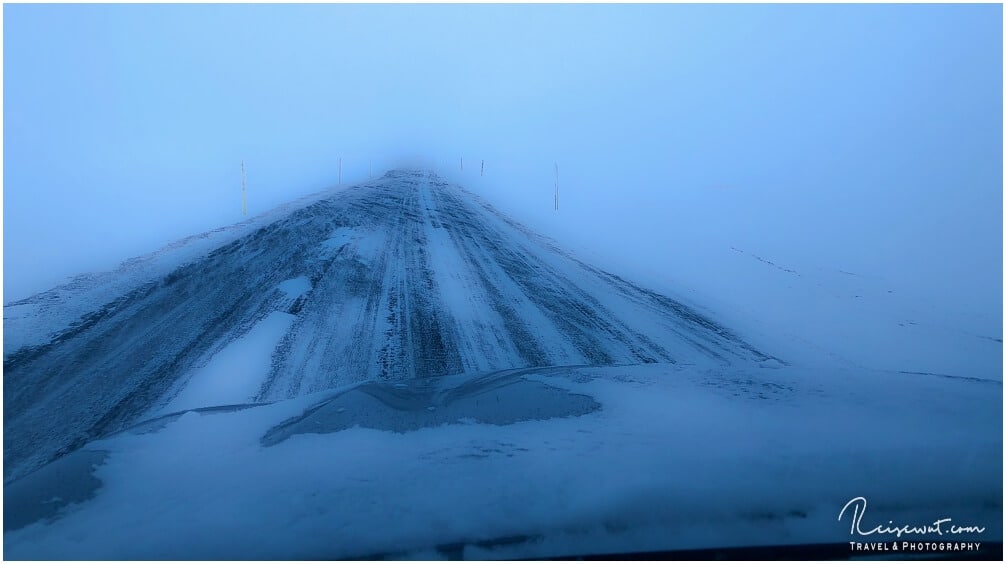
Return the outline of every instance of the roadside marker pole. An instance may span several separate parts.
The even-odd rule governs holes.
[[[557,163],[554,163],[555,167],[555,177],[554,200],[554,205],[556,212],[558,209],[558,167]]]
[[[246,180],[245,165],[243,159],[241,163],[242,187],[242,214],[247,216],[246,193]]]

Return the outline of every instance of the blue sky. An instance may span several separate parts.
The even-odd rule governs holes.
[[[251,215],[335,183],[340,155],[346,182],[365,179],[369,160],[380,170],[420,155],[447,173],[461,155],[487,162],[488,178],[458,177],[524,222],[573,246],[590,249],[612,266],[643,276],[681,278],[694,285],[731,276],[705,250],[738,246],[780,262],[824,264],[885,279],[922,298],[978,309],[1002,308],[1002,6],[990,5],[4,5],[4,301],[24,297],[80,272],[103,269],[192,233],[240,221],[240,162],[247,162]],[[563,195],[561,213],[551,210],[552,163],[560,165]]]

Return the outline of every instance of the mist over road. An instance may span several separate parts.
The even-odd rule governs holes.
[[[543,366],[661,363],[748,364],[774,360],[723,327],[681,303],[583,263],[484,204],[478,197],[423,171],[391,171],[384,177],[331,194],[210,252],[155,281],[145,283],[109,303],[94,303],[90,313],[68,328],[53,328],[55,336],[48,344],[23,348],[4,357],[4,480],[9,481],[96,438],[120,429],[192,392],[193,375],[222,358],[253,358],[244,350],[256,349],[254,366],[230,363],[223,378],[244,379],[241,397],[225,396],[233,403],[286,399],[369,379],[400,381],[472,372]],[[234,348],[243,339],[254,346]]]

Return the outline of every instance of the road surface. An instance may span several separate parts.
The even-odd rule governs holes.
[[[777,361],[712,320],[681,303],[579,261],[488,206],[472,194],[421,171],[393,171],[381,178],[332,193],[107,303],[96,303],[90,312],[44,345],[23,348],[4,357],[4,479],[9,481],[100,436],[115,432],[154,412],[206,404],[258,402],[291,398],[364,380],[399,381],[527,367],[659,363],[746,364]],[[242,380],[223,394],[200,394],[208,378]],[[213,363],[235,374],[206,376]]]

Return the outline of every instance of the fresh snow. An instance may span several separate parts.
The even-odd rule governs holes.
[[[968,535],[968,540],[999,540],[1002,529],[1001,383],[880,372],[701,368],[657,364],[632,367],[553,368],[456,377],[404,386],[365,384],[239,411],[188,413],[93,443],[85,448],[109,454],[92,472],[100,484],[87,500],[4,535],[7,559],[315,559],[389,557],[533,558],[609,552],[858,540],[836,516],[848,500],[863,495],[870,503],[863,523],[929,523],[940,518],[987,527],[987,535]],[[12,488],[19,499],[47,499],[55,483],[33,485],[30,494]]]
[[[868,277],[781,261],[767,252],[732,249],[729,257],[765,300],[745,305],[723,297],[718,285],[663,295],[606,270],[519,225],[472,193],[427,173],[395,171],[378,180],[330,194],[220,245],[183,246],[162,271],[120,270],[122,281],[7,305],[5,330],[19,332],[22,342],[54,344],[10,357],[5,373],[5,509],[13,512],[3,539],[7,558],[210,559],[404,557],[531,558],[601,552],[856,540],[836,515],[851,498],[864,495],[879,522],[929,523],[943,517],[987,527],[983,541],[1002,541],[1002,416],[1001,343],[986,321],[926,318]],[[795,302],[760,324],[753,321],[786,294]],[[76,327],[67,322],[74,311],[85,312]],[[878,319],[899,320],[894,333]],[[941,337],[954,344],[926,348]]]
[[[310,281],[304,276],[299,277],[283,281],[279,286],[279,289],[285,293],[289,299],[295,299],[310,291],[311,287]]]
[[[296,317],[282,312],[273,312],[257,324],[245,335],[231,342],[213,356],[208,363],[193,374],[180,393],[162,409],[167,413],[203,407],[246,403],[252,401],[258,393],[271,367],[271,357],[280,339],[287,331]]]

